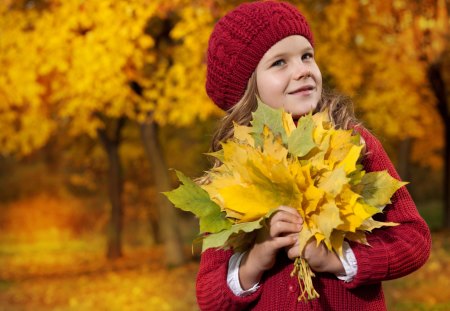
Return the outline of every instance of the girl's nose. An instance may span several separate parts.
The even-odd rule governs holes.
[[[294,80],[298,80],[311,76],[311,72],[308,66],[307,66],[300,61],[299,62],[295,62],[293,65],[293,78]]]

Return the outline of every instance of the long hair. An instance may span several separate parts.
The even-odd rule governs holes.
[[[234,127],[233,123],[248,126],[252,118],[252,114],[257,108],[257,96],[258,96],[255,71],[249,80],[246,91],[241,99],[237,104],[227,111],[227,115],[221,120],[212,140],[210,150],[214,152],[222,149],[222,143],[233,137],[234,131]],[[327,90],[323,90],[320,100],[313,113],[328,110],[329,116],[332,123],[336,128],[343,129],[350,129],[359,124],[354,114],[353,104],[349,97]],[[197,180],[201,184],[210,182],[207,174]],[[218,159],[214,159],[213,167],[217,167],[222,164]]]
[[[234,127],[233,123],[237,123],[239,125],[249,125],[252,118],[252,114],[257,108],[257,97],[258,93],[257,91],[256,76],[255,71],[250,78],[245,93],[239,102],[227,111],[227,115],[221,120],[211,142],[211,151],[215,152],[222,149],[221,143],[224,142],[233,136],[234,132]]]

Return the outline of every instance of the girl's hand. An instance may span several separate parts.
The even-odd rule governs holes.
[[[317,247],[316,239],[311,239],[307,244],[304,249],[302,254],[300,254],[298,241],[293,245],[286,247],[288,256],[290,259],[294,260],[298,257],[304,258],[308,263],[312,270],[319,272],[327,272],[337,274],[341,274],[345,273],[345,270],[340,259],[337,254],[333,252],[328,250],[324,243],[320,243]]]
[[[298,212],[293,208],[284,206],[280,206],[270,219],[269,223],[267,228],[263,228],[259,231],[254,245],[243,257],[239,271],[239,277],[241,285],[244,290],[250,288],[255,284],[259,282],[264,271],[271,269],[275,263],[276,255],[279,249],[295,245],[298,239],[298,234],[301,230],[303,221]]]

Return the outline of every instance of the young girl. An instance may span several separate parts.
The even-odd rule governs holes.
[[[385,207],[383,214],[376,216],[376,220],[396,222],[399,226],[376,229],[366,237],[371,246],[345,241],[342,258],[330,251],[322,244],[317,247],[315,241],[308,244],[303,253],[299,253],[297,237],[302,228],[302,219],[295,209],[281,205],[270,219],[267,229],[260,230],[252,247],[246,253],[235,253],[231,250],[208,249],[202,255],[197,281],[197,301],[202,310],[352,310],[382,310],[386,309],[380,281],[398,278],[413,272],[425,263],[430,253],[430,233],[426,224],[420,216],[407,190],[404,186],[394,194],[391,205]],[[217,132],[212,143],[213,152],[221,148],[220,143],[233,136],[233,122],[248,126],[257,104],[257,95],[266,104],[272,107],[282,107],[296,118],[308,113],[328,109],[335,127],[347,129],[352,128],[360,133],[366,144],[366,152],[362,163],[366,172],[386,170],[395,178],[399,177],[378,140],[358,124],[347,101],[323,91],[321,73],[315,61],[313,36],[306,20],[296,8],[288,3],[267,1],[242,4],[222,18],[216,25],[210,38],[208,50],[206,89],[213,102],[228,113]],[[300,256],[305,258],[316,275],[312,280],[320,298],[305,302],[298,302],[299,287],[297,278],[290,276],[295,258]]]

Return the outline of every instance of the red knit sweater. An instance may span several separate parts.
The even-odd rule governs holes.
[[[420,216],[412,199],[406,188],[402,187],[394,194],[391,205],[387,206],[382,214],[375,216],[376,220],[398,222],[399,226],[376,229],[366,237],[371,246],[350,242],[351,247],[356,257],[358,269],[357,274],[351,282],[347,283],[338,279],[335,275],[327,273],[317,273],[313,280],[314,286],[321,298],[306,302],[298,302],[299,290],[297,278],[289,276],[293,268],[293,263],[284,252],[279,252],[275,266],[264,274],[257,292],[245,297],[234,296],[227,284],[228,262],[233,252],[213,249],[209,249],[202,254],[197,281],[197,301],[201,310],[270,310],[336,310],[349,311],[353,310],[378,311],[386,309],[382,290],[381,281],[402,277],[416,270],[424,264],[429,256],[431,243],[430,232],[425,222]],[[366,172],[386,170],[395,178],[400,179],[379,141],[365,129],[359,129],[366,142],[367,154],[363,162]]]

